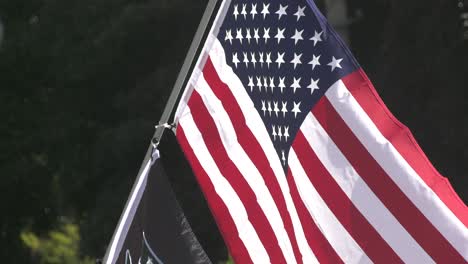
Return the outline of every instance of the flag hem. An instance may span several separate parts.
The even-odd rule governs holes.
[[[451,194],[455,196],[453,197],[464,206],[467,207],[466,205],[457,193],[450,182],[448,178],[444,176],[438,171],[417,142],[417,141],[410,129],[397,118],[393,114],[383,101],[367,75],[362,68],[358,70],[360,75],[364,80],[371,94],[375,99],[386,115],[392,120],[395,125],[399,127],[400,131],[404,133],[410,145],[416,148],[417,153],[422,157],[426,164],[433,171],[435,175],[433,176],[438,176],[438,179],[434,179],[434,181],[427,185],[433,189],[438,185],[442,181],[449,189]],[[468,225],[463,221],[466,227]]]

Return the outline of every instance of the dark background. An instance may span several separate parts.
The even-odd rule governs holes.
[[[151,137],[186,53],[207,1],[199,0],[0,0],[0,18],[4,27],[4,38],[0,48],[0,256],[2,263],[61,263],[45,259],[44,254],[53,254],[43,249],[54,230],[60,230],[63,225],[72,224],[78,228],[77,258],[102,258],[115,227]],[[386,104],[397,117],[411,129],[422,148],[439,171],[448,178],[464,202],[468,202],[468,138],[467,98],[468,80],[468,40],[461,14],[468,11],[468,1],[449,0],[401,1],[379,0],[348,1],[349,32],[351,49],[370,77]],[[163,160],[178,198],[201,242],[214,262],[228,259],[226,250],[195,181],[172,135],[167,133],[161,145]],[[41,243],[33,247],[20,237],[26,232],[33,234]]]

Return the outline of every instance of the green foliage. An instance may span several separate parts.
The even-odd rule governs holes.
[[[6,263],[27,263],[27,249],[20,239],[20,234],[26,227],[38,234],[47,233],[63,215],[79,220],[81,236],[81,249],[85,254],[99,258],[103,256],[124,204],[159,115],[169,93],[207,0],[186,1],[146,0],[30,0],[0,1],[0,16],[5,28],[5,37],[0,52],[0,150],[0,174],[2,178],[0,186],[0,210],[5,213],[0,216],[0,246],[8,250],[0,250],[0,259]],[[214,244],[223,245],[219,238]],[[197,206],[193,206],[193,211],[199,211]],[[176,22],[179,17],[185,20]]]
[[[226,264],[234,264],[234,262],[231,256],[229,256],[229,259],[225,262],[223,263]]]
[[[45,264],[92,264],[94,263],[91,258],[87,257],[81,258],[79,254],[79,245],[80,241],[79,228],[77,225],[68,223],[60,226],[59,230],[51,230],[46,238],[40,238],[34,233],[27,231],[23,231],[20,236],[24,244],[30,249],[32,257],[39,259],[38,263]]]

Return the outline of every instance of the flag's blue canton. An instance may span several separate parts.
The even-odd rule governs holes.
[[[219,40],[222,44],[226,54],[226,60],[243,83],[263,121],[285,170],[287,170],[287,157],[293,141],[303,121],[312,108],[331,85],[344,76],[356,70],[357,64],[346,52],[341,43],[324,21],[316,7],[304,0],[262,1],[233,0],[230,5],[218,36]]]

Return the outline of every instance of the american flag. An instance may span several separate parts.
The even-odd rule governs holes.
[[[237,263],[402,263],[466,263],[468,259],[468,209],[455,193],[447,180],[436,171],[417,144],[408,129],[391,114],[352,55],[311,0],[283,0],[271,1],[233,0],[223,1],[176,113],[177,138],[194,171],[232,256]]]

